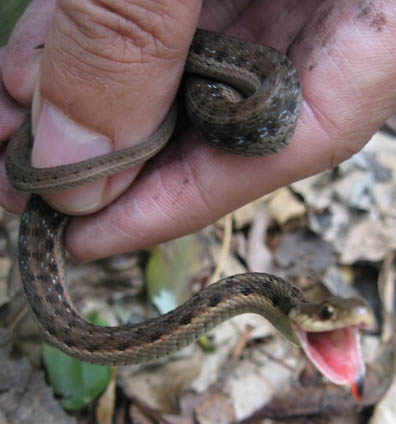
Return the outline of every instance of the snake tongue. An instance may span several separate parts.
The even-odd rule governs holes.
[[[359,338],[359,327],[353,326],[322,332],[307,332],[296,326],[296,330],[302,347],[308,357],[321,373],[334,383],[340,385],[349,385],[353,395],[356,400],[362,399],[365,370],[364,364],[361,353]]]

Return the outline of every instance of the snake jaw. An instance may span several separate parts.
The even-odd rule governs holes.
[[[365,366],[362,358],[359,333],[360,326],[350,326],[329,331],[317,332],[309,332],[305,331],[295,324],[295,329],[304,352],[320,372],[336,385],[349,385],[353,396],[358,401],[362,400],[365,372]]]

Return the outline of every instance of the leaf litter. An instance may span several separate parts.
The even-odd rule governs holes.
[[[248,314],[231,319],[210,333],[206,339],[166,359],[147,365],[118,367],[113,375],[111,391],[78,413],[67,415],[55,399],[57,422],[91,422],[108,423],[113,413],[113,422],[181,423],[296,422],[368,422],[372,424],[394,422],[396,418],[394,403],[396,384],[391,385],[394,373],[394,317],[391,287],[394,281],[396,234],[396,142],[394,136],[379,131],[365,149],[336,168],[285,187],[234,212],[226,225],[222,220],[198,233],[134,254],[127,254],[88,264],[78,264],[69,259],[68,277],[74,301],[82,313],[96,312],[111,325],[139,322],[171,309],[208,284],[217,264],[221,277],[245,271],[271,272],[289,279],[305,290],[312,291],[321,283],[335,293],[347,295],[369,293],[369,301],[377,313],[378,331],[363,336],[363,348],[368,365],[367,396],[361,405],[355,404],[346,389],[328,384],[310,365],[297,347],[291,346],[260,316]],[[0,293],[2,320],[13,334],[13,348],[1,347],[0,352],[3,368],[12,361],[17,373],[27,373],[43,390],[27,390],[23,378],[10,379],[2,397],[24,391],[24,412],[28,417],[33,404],[37,413],[48,414],[47,401],[42,401],[42,392],[51,393],[42,373],[40,338],[21,299],[21,289],[14,266],[17,219],[4,211],[0,218]],[[385,306],[377,295],[378,283],[386,287],[387,313],[383,314]],[[0,399],[0,416],[15,417]],[[224,243],[231,220],[233,224],[232,236]],[[51,422],[49,418],[31,422]],[[11,352],[21,359],[10,358]]]

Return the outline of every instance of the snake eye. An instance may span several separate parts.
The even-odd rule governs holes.
[[[320,316],[322,320],[326,320],[330,319],[333,315],[335,311],[333,306],[329,304],[324,304],[320,312]]]

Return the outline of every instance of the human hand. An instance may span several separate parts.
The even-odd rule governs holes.
[[[395,109],[395,58],[392,52],[396,19],[392,2],[376,1],[363,5],[357,2],[303,0],[299,2],[237,1],[225,8],[223,1],[204,2],[199,26],[267,44],[287,52],[299,71],[304,98],[300,119],[290,145],[278,154],[263,158],[244,158],[223,153],[207,146],[193,130],[189,131],[176,143],[170,145],[140,173],[135,169],[87,186],[46,197],[54,206],[69,213],[91,213],[72,220],[66,234],[66,244],[72,254],[83,259],[90,259],[144,247],[194,231],[247,202],[283,185],[331,167],[357,152]],[[52,18],[54,3],[47,0],[35,0],[15,31],[7,49],[1,56],[3,81],[11,97],[28,106],[33,94],[35,80],[39,78],[33,111],[33,121],[36,126],[34,165],[49,166],[81,160],[135,143],[154,132],[161,122],[172,102],[183,70],[184,60],[199,17],[200,1],[174,3],[168,0],[153,3],[146,1],[122,2],[117,10],[103,9],[88,2],[60,1]],[[23,120],[21,112],[3,92],[0,98],[0,139],[7,139]],[[23,203],[7,184],[2,170],[0,202],[11,210],[20,211]],[[48,107],[51,103],[77,123],[105,136],[88,136]],[[83,148],[77,151],[76,140],[84,138]],[[45,50],[36,49],[45,40]]]

